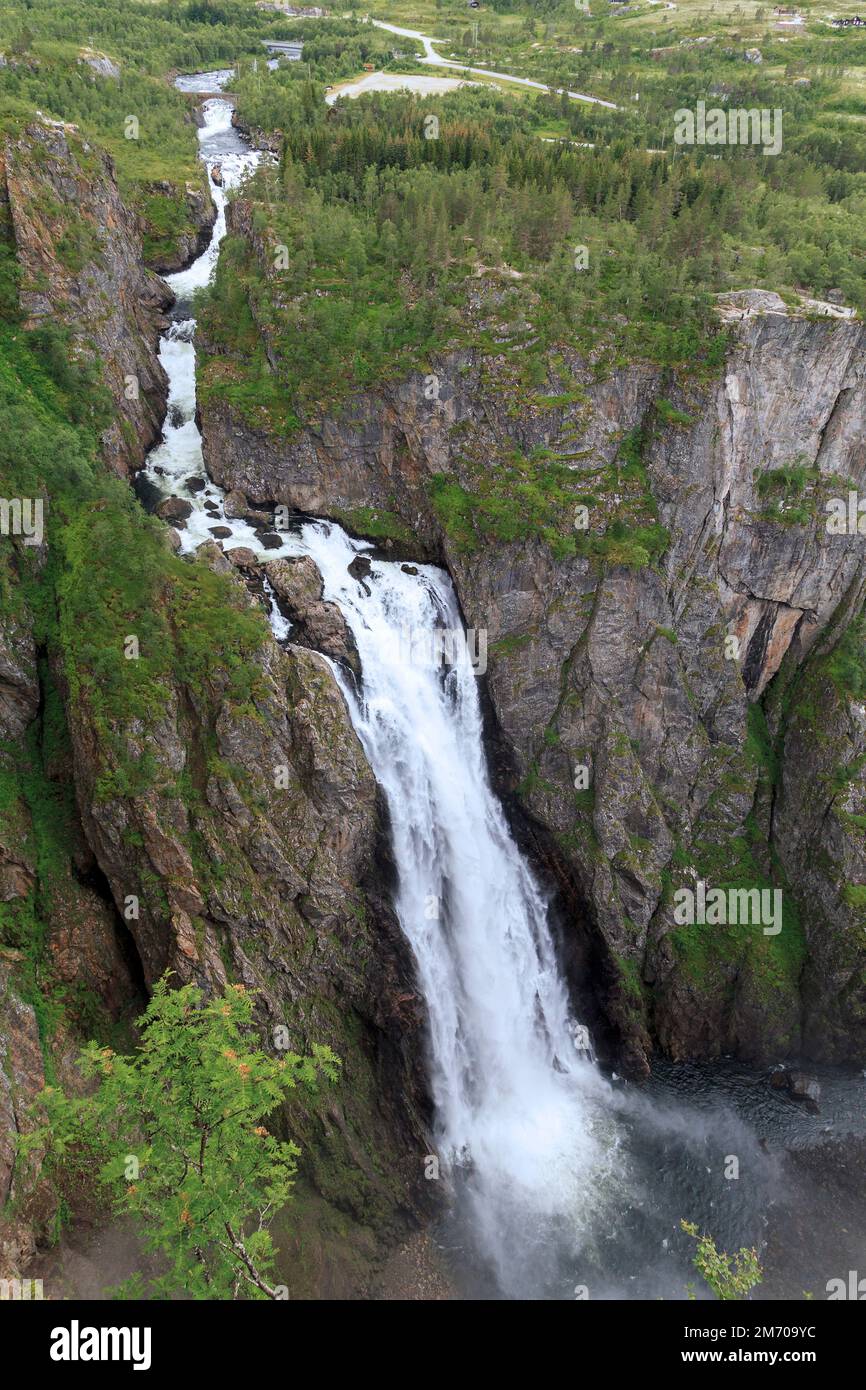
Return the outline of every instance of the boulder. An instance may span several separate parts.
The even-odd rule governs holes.
[[[780,1069],[771,1075],[770,1082],[775,1089],[784,1091],[791,1099],[802,1103],[813,1113],[818,1113],[821,1094],[821,1087],[817,1078],[799,1070]]]
[[[360,675],[360,663],[354,639],[338,606],[323,599],[323,579],[313,559],[308,556],[282,558],[268,562],[265,566],[266,575],[280,602],[281,609],[293,624],[291,639],[298,644],[312,648],[348,666],[356,675]]]
[[[237,489],[233,489],[227,493],[224,499],[224,505],[225,515],[230,518],[244,520],[253,527],[271,528],[273,524],[273,517],[271,513],[254,507],[249,503],[244,493]]]
[[[189,518],[193,509],[192,503],[185,499],[177,497],[169,497],[159,504],[156,510],[157,516],[164,520],[182,524]]]
[[[226,552],[226,557],[232,565],[242,569],[253,569],[259,566],[260,561],[258,556],[254,551],[247,547],[237,546]]]

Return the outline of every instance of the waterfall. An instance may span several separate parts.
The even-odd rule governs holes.
[[[188,553],[218,530],[226,549],[241,544],[268,558],[309,553],[322,571],[326,598],[338,604],[355,638],[363,673],[360,688],[335,665],[358,737],[387,800],[397,869],[396,912],[413,952],[427,1010],[437,1153],[443,1179],[451,1181],[479,1257],[496,1270],[498,1288],[509,1293],[542,1292],[560,1257],[572,1272],[617,1150],[609,1088],[590,1060],[587,1033],[572,1016],[550,933],[546,898],[511,835],[487,776],[477,674],[467,642],[439,640],[462,633],[461,615],[448,575],[433,566],[405,566],[373,556],[363,580],[348,572],[350,563],[373,548],[330,523],[312,522],[286,534],[281,548],[265,550],[252,525],[225,515],[222,491],[206,476],[195,412],[195,354],[189,296],[211,278],[225,227],[225,194],[261,157],[244,145],[231,126],[229,103],[216,98],[205,102],[200,151],[209,167],[219,160],[225,187],[213,189],[218,215],[209,247],[188,269],[168,278],[179,302],[159,354],[169,376],[169,410],[162,441],[148,457],[145,474],[162,493],[187,499],[193,509],[181,532],[181,548]],[[288,627],[268,587],[271,623],[277,639],[286,639]],[[210,91],[230,73],[179,80]]]
[[[144,473],[159,492],[188,499],[192,512],[180,530],[182,552],[218,535],[227,550],[241,544],[265,558],[309,553],[323,574],[326,598],[340,605],[363,662],[361,684],[334,665],[353,723],[387,801],[397,875],[395,907],[414,956],[427,1011],[431,1086],[435,1102],[435,1157],[454,1194],[452,1229],[464,1269],[492,1271],[483,1291],[514,1297],[680,1298],[693,1277],[691,1244],[679,1232],[683,1216],[714,1232],[727,1250],[755,1241],[779,1192],[778,1165],[755,1135],[800,1136],[787,1101],[740,1067],[659,1066],[663,1079],[654,1096],[606,1082],[592,1062],[585,1032],[573,1018],[553,947],[545,895],[515,843],[488,781],[477,679],[467,643],[440,640],[461,631],[461,615],[447,574],[434,567],[391,562],[329,522],[309,522],[265,547],[252,524],[225,516],[223,493],[206,475],[195,417],[196,379],[192,296],[213,274],[225,229],[225,195],[263,156],[247,147],[232,127],[229,102],[213,98],[204,103],[199,152],[209,168],[220,162],[224,186],[212,189],[218,215],[209,247],[188,269],[168,278],[178,300],[160,355],[169,377],[169,408],[162,441],[149,455]],[[861,1093],[838,1084],[838,1124],[865,1126]],[[232,75],[229,70],[177,79],[186,91],[215,91]],[[265,581],[273,634],[283,642],[292,631]],[[747,1165],[749,1183],[728,1183],[724,1157],[735,1153]]]
[[[407,566],[374,558],[362,579],[347,568],[368,547],[327,522],[305,525],[299,544],[315,560],[325,581],[325,597],[339,605],[354,636],[364,674],[360,690],[336,667],[359,738],[389,806],[397,884],[395,908],[413,952],[429,1018],[431,1072],[439,1159],[458,1187],[474,1225],[480,1251],[494,1262],[503,1289],[523,1284],[527,1261],[545,1263],[552,1250],[575,1256],[591,1206],[598,1212],[598,1180],[613,1156],[606,1085],[589,1059],[586,1032],[573,1018],[549,930],[546,899],[513,839],[489,782],[485,759],[478,678],[448,575],[432,566]]]

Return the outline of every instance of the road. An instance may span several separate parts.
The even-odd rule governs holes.
[[[383,21],[370,20],[373,25],[398,36],[412,39],[422,44],[424,48],[424,56],[422,62],[433,65],[485,76],[541,91],[552,91],[557,95],[565,94],[571,99],[597,105],[614,110],[618,109],[615,103],[590,95],[565,89],[550,88],[546,84],[530,79],[499,72],[486,68],[468,65],[462,62],[443,58],[435,51],[434,44],[442,43],[446,40],[435,40],[419,32],[399,27]]]

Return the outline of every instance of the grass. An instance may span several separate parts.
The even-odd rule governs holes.
[[[372,540],[383,542],[387,541],[410,548],[416,544],[417,539],[414,533],[402,520],[397,513],[383,508],[358,507],[340,511],[337,518],[348,531]]]

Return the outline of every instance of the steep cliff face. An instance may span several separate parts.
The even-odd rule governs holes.
[[[3,1277],[17,1276],[47,1230],[56,1208],[56,1198],[39,1179],[38,1158],[23,1159],[16,1151],[16,1139],[33,1125],[30,1110],[46,1080],[58,1078],[73,1092],[81,1083],[71,1063],[78,1040],[137,1011],[143,1002],[138,977],[120,921],[104,895],[95,860],[84,838],[71,795],[72,769],[60,705],[33,637],[33,616],[15,581],[21,558],[21,542],[7,537],[2,544],[14,547],[12,559],[4,555],[4,609],[0,626],[0,1271]]]
[[[596,953],[597,989],[630,1065],[639,1071],[654,1044],[678,1058],[734,1052],[758,1060],[800,1051],[835,1060],[866,1057],[866,940],[862,923],[860,807],[862,725],[854,687],[827,674],[807,705],[801,694],[860,612],[865,537],[827,532],[826,503],[866,487],[864,330],[857,323],[827,323],[789,316],[780,302],[738,323],[725,366],[715,380],[679,384],[658,369],[634,363],[604,376],[566,350],[532,398],[511,391],[508,360],[463,353],[431,364],[431,372],[353,399],[340,411],[286,440],[252,430],[218,398],[205,402],[205,456],[215,479],[260,504],[279,502],[339,519],[408,553],[442,557],[455,577],[467,625],[489,632],[489,696],[514,769],[510,785],[569,904],[566,944],[580,940]],[[716,887],[781,889],[785,920],[681,922],[674,918],[676,892]]]
[[[216,215],[207,175],[203,173],[200,181],[187,180],[177,183],[161,180],[147,185],[139,197],[138,214],[144,230],[143,252],[145,263],[160,275],[171,274],[184,268],[205,250],[210,240]]]
[[[166,970],[216,991],[229,980],[255,988],[263,1039],[269,1047],[305,1051],[312,1042],[329,1043],[342,1062],[341,1083],[293,1104],[284,1122],[302,1150],[304,1255],[287,1254],[290,1287],[316,1293],[357,1288],[384,1238],[404,1234],[430,1196],[423,1177],[428,1100],[420,1062],[422,1017],[406,948],[390,907],[387,837],[376,788],[327,661],[301,646],[280,650],[241,579],[214,546],[207,565],[176,560],[125,487],[100,475],[85,426],[79,437],[64,416],[62,361],[48,381],[29,344],[48,340],[21,334],[25,381],[17,357],[1,363],[11,405],[36,422],[25,448],[3,454],[3,495],[33,493],[45,502],[43,537],[0,537],[0,1208],[0,1274],[14,1273],[32,1252],[53,1209],[36,1176],[16,1165],[13,1141],[46,1077],[75,1088],[74,1054],[81,1042],[140,1014],[148,987]],[[69,128],[37,122],[6,143],[4,169],[7,241],[18,261],[24,326],[68,329],[74,351],[95,362],[118,414],[102,441],[107,462],[119,473],[134,467],[160,429],[166,384],[154,350],[167,289],[141,266],[138,227],[119,199],[110,163]],[[314,575],[284,576],[313,632],[335,622]],[[142,637],[141,682],[119,653],[130,628]],[[323,1285],[303,1274],[308,1257],[320,1269]],[[98,392],[90,382],[80,404],[86,413]],[[233,622],[244,634],[235,650]]]
[[[50,1068],[69,1090],[78,1084],[72,1061],[78,1041],[141,1010],[146,989],[167,970],[214,992],[231,980],[255,990],[264,1045],[304,1052],[315,1042],[328,1043],[343,1063],[340,1082],[291,1105],[284,1122],[302,1151],[301,1210],[307,1255],[317,1262],[323,1282],[313,1281],[290,1247],[285,1272],[293,1291],[320,1294],[357,1290],[383,1242],[403,1234],[422,1213],[430,1188],[421,1182],[429,1113],[420,1037],[423,1018],[404,941],[390,906],[387,836],[375,784],[330,669],[320,655],[300,647],[278,648],[236,572],[214,546],[207,557],[262,635],[254,656],[248,652],[242,676],[225,652],[192,677],[179,674],[152,686],[147,717],[109,719],[70,663],[38,653],[25,630],[5,632],[0,771],[0,1177],[0,1248],[5,1273],[19,1269],[41,1237],[53,1208],[33,1166],[24,1172],[13,1147]],[[233,600],[213,589],[209,598],[230,613]]]
[[[7,961],[0,959],[0,1209],[7,1206],[17,1198],[22,1165],[16,1149],[17,1138],[28,1129],[27,1110],[44,1084],[44,1069],[37,1021],[33,1007],[21,999],[14,986],[11,967]],[[0,1223],[0,1265],[6,1278],[20,1275],[22,1265],[33,1252],[35,1246],[32,1226],[20,1219]]]
[[[122,203],[110,158],[79,135],[77,128],[46,120],[33,121],[16,135],[7,135],[0,158],[0,198],[20,271],[19,300],[26,327],[67,331],[75,354],[97,363],[100,380],[109,391],[115,414],[102,439],[106,459],[113,471],[124,474],[140,466],[149,447],[158,439],[165,409],[167,382],[157,354],[162,311],[172,299],[167,287],[142,265],[142,243],[138,220]]]
[[[86,835],[134,936],[148,985],[169,969],[182,982],[193,980],[212,991],[232,980],[255,990],[269,1045],[303,1051],[313,1042],[328,1042],[344,1063],[341,1084],[291,1114],[292,1134],[304,1148],[304,1169],[324,1196],[375,1229],[394,1228],[418,1206],[417,1184],[424,1147],[423,1083],[416,1070],[420,1013],[400,936],[375,870],[381,833],[376,787],[331,671],[322,657],[299,647],[280,648],[266,633],[262,618],[262,642],[249,664],[242,697],[231,664],[215,661],[201,682],[175,677],[153,691],[159,714],[150,721],[105,729],[85,693],[68,704],[78,802]],[[130,796],[105,789],[118,753],[148,770],[145,787]],[[208,559],[243,600],[256,605],[215,545]]]
[[[165,397],[165,378],[154,351],[160,309],[168,297],[166,287],[140,267],[141,245],[136,223],[121,203],[110,161],[87,144],[73,128],[38,120],[5,137],[0,159],[0,233],[16,267],[17,306],[4,302],[4,314],[12,311],[17,327],[4,330],[3,393],[13,437],[4,448],[0,490],[5,498],[34,490],[44,511],[40,534],[26,538],[5,522],[0,547],[0,879],[0,944],[4,973],[2,1086],[11,1099],[0,1166],[0,1200],[14,1195],[9,1140],[41,1082],[43,1059],[56,1066],[58,1047],[74,1047],[74,1031],[102,1026],[140,1008],[142,997],[136,964],[75,810],[70,749],[62,705],[50,673],[45,633],[57,613],[58,536],[53,510],[67,511],[46,480],[86,466],[86,451],[60,409],[28,375],[49,360],[53,381],[64,381],[70,355],[92,363],[95,380],[107,387],[119,414],[102,439],[106,460],[118,470],[135,465],[158,430]],[[26,357],[28,335],[17,333],[21,318],[25,329],[43,328],[38,361]],[[75,399],[82,423],[99,392]],[[70,374],[73,392],[84,379]],[[24,353],[6,360],[7,347]]]

